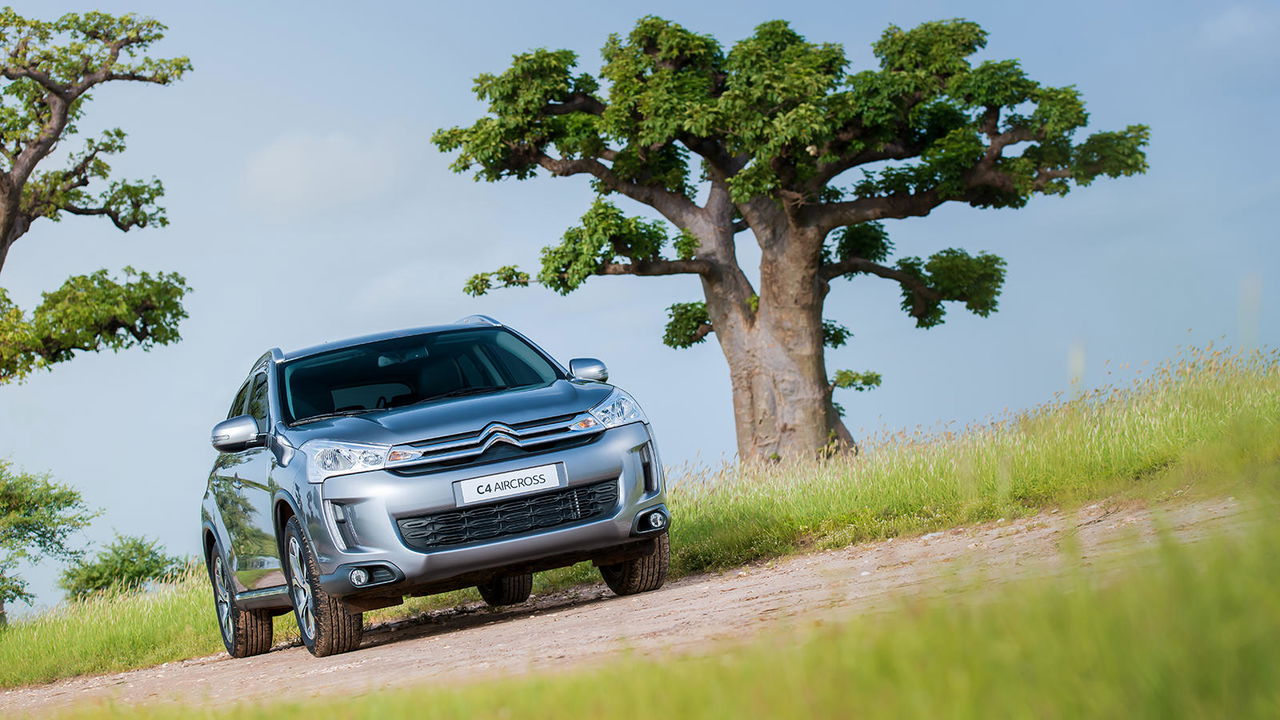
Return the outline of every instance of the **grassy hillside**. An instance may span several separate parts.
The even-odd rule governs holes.
[[[755,466],[732,466],[697,477],[680,478],[669,499],[673,515],[673,569],[676,575],[717,569],[801,550],[1033,513],[1040,508],[1122,493],[1158,493],[1224,482],[1222,468],[1280,459],[1280,356],[1273,352],[1241,355],[1203,349],[1156,368],[1127,387],[1103,389],[1078,398],[1055,400],[1036,409],[958,431],[903,433],[869,442],[861,456]],[[113,671],[217,652],[221,649],[204,576],[197,572],[171,591],[151,595],[89,601],[15,623],[0,635],[0,688],[80,674]],[[539,575],[539,588],[597,579],[588,565]],[[470,594],[420,600],[376,614],[374,620],[461,600]],[[290,616],[277,619],[277,639],[293,633]]]
[[[1184,547],[1169,540],[1116,575],[1076,564],[1065,575],[997,585],[995,589],[958,588],[960,593],[901,599],[896,607],[874,616],[762,637],[712,653],[662,662],[626,656],[589,670],[485,681],[454,688],[428,687],[351,697],[215,709],[175,706],[92,708],[70,714],[78,718],[397,718],[707,718],[1068,718],[1091,717],[1163,718],[1273,718],[1280,715],[1280,553],[1280,525],[1269,521],[1277,508],[1272,496],[1255,523],[1240,533]],[[1224,481],[1255,487],[1280,488],[1280,465],[1247,466],[1241,475],[1217,470]]]

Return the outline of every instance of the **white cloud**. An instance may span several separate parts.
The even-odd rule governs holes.
[[[345,133],[336,132],[327,134],[301,133],[282,136],[251,154],[247,161],[242,187],[245,205],[267,219],[289,221],[307,217],[323,217],[328,219],[355,211],[361,207],[385,201],[388,195],[395,193],[405,167],[404,157],[389,140],[358,139]]]

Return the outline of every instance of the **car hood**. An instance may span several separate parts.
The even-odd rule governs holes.
[[[485,395],[454,398],[352,416],[327,419],[285,429],[285,435],[295,447],[314,438],[345,442],[393,444],[414,442],[458,434],[477,432],[492,422],[515,424],[576,414],[590,409],[607,398],[614,388],[604,383],[558,380],[547,386]]]

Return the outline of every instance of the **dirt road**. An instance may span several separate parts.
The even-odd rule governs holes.
[[[0,692],[2,715],[35,714],[73,704],[111,701],[122,704],[168,701],[198,702],[208,707],[267,697],[296,699],[414,684],[449,683],[518,673],[555,671],[600,660],[624,649],[655,656],[706,650],[717,640],[739,638],[781,623],[820,618],[835,618],[873,611],[905,593],[936,593],[957,587],[946,578],[981,572],[985,578],[1004,580],[1052,572],[1064,562],[1058,541],[1073,528],[1087,562],[1118,558],[1153,539],[1153,512],[1136,506],[1098,504],[1068,516],[1055,512],[1008,523],[1002,522],[794,557],[723,573],[683,578],[654,593],[615,599],[600,585],[537,597],[526,604],[498,612],[475,604],[368,631],[361,649],[347,654],[317,660],[297,646],[250,659],[232,660],[223,654],[113,675],[81,678]],[[1189,542],[1241,522],[1235,501],[1225,500],[1174,503],[1160,508],[1161,523]]]

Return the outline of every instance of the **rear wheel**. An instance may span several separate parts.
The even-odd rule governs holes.
[[[670,562],[670,552],[668,535],[664,533],[655,538],[655,547],[653,552],[647,555],[620,563],[600,566],[600,571],[607,586],[617,595],[627,595],[659,589],[665,582]]]
[[[476,586],[485,602],[492,606],[512,605],[525,602],[531,594],[533,578],[533,573],[518,574],[496,577],[487,582]]]
[[[248,609],[238,606],[235,599],[235,588],[231,574],[224,561],[221,546],[214,544],[208,566],[221,636],[227,651],[232,657],[242,658],[265,653],[272,648],[272,618],[269,611]]]
[[[289,592],[303,643],[313,655],[320,657],[347,652],[359,647],[363,629],[362,614],[351,610],[344,601],[328,594],[318,583],[320,574],[312,547],[296,517],[291,517],[285,527],[285,563]]]

